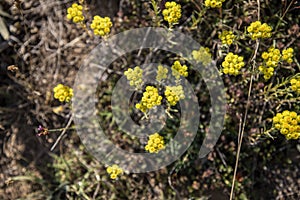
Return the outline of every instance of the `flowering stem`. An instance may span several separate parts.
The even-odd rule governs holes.
[[[50,151],[53,151],[64,135],[66,131],[67,130],[68,130],[73,120],[73,115],[72,115],[69,120],[66,126],[62,131],[60,135],[57,139],[54,144],[51,148]]]

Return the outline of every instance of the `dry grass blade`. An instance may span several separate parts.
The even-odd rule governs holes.
[[[4,40],[8,40],[9,39],[9,35],[10,35],[5,23],[3,18],[1,16],[0,18],[0,33]]]

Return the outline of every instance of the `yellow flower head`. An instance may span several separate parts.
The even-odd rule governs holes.
[[[291,84],[290,88],[299,95],[300,93],[300,79],[296,79],[294,78],[290,80],[290,84]]]
[[[264,79],[266,80],[270,79],[273,75],[274,71],[274,68],[277,67],[278,64],[281,58],[281,55],[279,49],[273,48],[275,47],[270,47],[267,52],[263,52],[261,57],[262,57],[263,61],[264,59],[263,65],[259,66],[259,71],[264,74]]]
[[[93,29],[95,35],[104,36],[108,35],[110,32],[112,25],[111,19],[109,17],[105,17],[103,18],[97,15],[93,18],[92,24],[90,25],[91,29]]]
[[[265,23],[262,24],[260,21],[254,21],[256,22],[252,22],[248,28],[247,26],[247,31],[248,31],[250,35],[252,40],[255,40],[259,38],[270,38],[272,34],[271,33],[272,29],[271,26],[270,26]]]
[[[180,65],[182,64],[178,61],[175,61],[173,64],[171,70],[172,68],[172,74],[177,80],[181,78],[179,77],[182,76],[187,77],[188,75],[187,69],[188,69],[186,65]]]
[[[114,164],[114,165],[107,167],[106,171],[107,171],[108,174],[110,174],[110,178],[112,179],[116,179],[117,177],[123,173],[123,171],[119,166]]]
[[[61,102],[70,102],[70,101],[73,96],[73,89],[70,88],[70,87],[62,85],[63,84],[58,84],[53,90],[54,94],[54,98],[59,100]]]
[[[231,52],[229,52],[226,56],[224,61],[222,62],[223,72],[224,74],[235,75],[235,76],[238,75],[240,70],[245,64],[243,60],[243,57],[241,56],[236,55]]]
[[[295,112],[286,110],[281,113],[277,113],[276,116],[273,117],[273,125],[276,129],[280,131],[280,133],[286,137],[286,139],[298,139],[300,136],[300,125],[297,124],[300,122],[300,116]]]
[[[165,8],[162,13],[164,17],[164,20],[168,22],[170,25],[178,23],[178,22],[181,17],[181,5],[177,4],[177,3],[173,1],[171,2],[166,2],[165,4]]]
[[[162,81],[162,80],[167,78],[168,69],[164,67],[161,65],[158,66],[158,67],[156,79],[158,82]]]
[[[166,86],[165,95],[168,102],[171,106],[175,106],[180,99],[184,99],[185,97],[183,89],[184,88],[180,85],[176,86]]]
[[[227,45],[231,45],[233,42],[235,38],[235,36],[232,31],[224,31],[220,34],[219,35],[219,39],[221,39],[222,43],[223,44]]]
[[[290,64],[291,63],[293,62],[293,52],[294,52],[293,48],[289,48],[282,51],[282,60],[283,60]]]
[[[200,47],[201,48],[197,51],[198,50],[194,50],[192,51],[192,55],[193,59],[197,62],[201,62],[204,65],[208,65],[212,60],[212,56],[209,49],[208,48]]]
[[[135,107],[143,112],[147,112],[150,109],[156,106],[161,105],[162,96],[159,95],[158,90],[158,89],[153,86],[148,86],[147,85],[146,90],[143,94],[143,96],[141,102],[136,104]]]
[[[127,78],[128,82],[129,80],[130,86],[134,86],[137,90],[141,88],[143,83],[142,76],[143,78],[143,70],[138,66],[137,66],[133,69],[129,68],[128,70],[124,72],[124,74]]]
[[[83,7],[82,6],[75,3],[73,4],[72,5],[72,6],[67,9],[67,17],[69,20],[73,20],[74,23],[78,23],[83,22],[85,18],[84,18],[82,10],[83,10]]]
[[[155,133],[151,135],[150,134],[149,139],[147,145],[145,146],[145,150],[149,152],[150,153],[157,153],[161,150],[165,148],[164,139],[164,138],[157,133]]]
[[[222,3],[226,1],[224,0],[205,0],[204,5],[209,8],[220,8],[222,7]]]

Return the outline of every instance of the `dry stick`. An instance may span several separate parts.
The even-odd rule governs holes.
[[[168,179],[168,183],[172,190],[175,191],[176,195],[176,199],[181,199],[180,193],[178,191],[173,185],[172,182],[172,177],[171,176],[176,168],[176,164],[172,169],[170,173],[169,174]]]
[[[250,105],[250,99],[252,88],[254,73],[253,74],[254,70],[256,64],[255,61],[257,54],[259,46],[259,40],[256,40],[256,46],[254,54],[251,60],[253,63],[251,71],[251,74],[249,87],[247,101],[245,113],[242,126],[241,130],[239,127],[238,143],[238,146],[236,160],[233,178],[232,180],[232,184],[230,196],[230,200],[234,199],[233,198],[234,189],[236,176],[239,160],[240,153],[242,142],[243,139],[245,126],[247,118],[248,112]],[[258,20],[260,20],[260,2],[261,1],[257,0],[258,8]]]
[[[250,105],[250,99],[252,88],[254,74],[253,73],[256,63],[255,63],[255,59],[258,51],[259,45],[259,40],[256,40],[256,46],[254,54],[251,60],[254,64],[252,65],[250,82],[249,87],[247,100],[245,113],[242,125],[242,127],[239,131],[238,142],[238,146],[236,160],[235,166],[234,173],[232,181],[232,184],[230,196],[230,200],[232,200],[233,196],[235,182],[237,170],[238,165],[239,161],[240,152],[243,138],[245,126],[247,118],[248,112]]]
[[[73,116],[72,114],[66,126],[63,130],[60,135],[57,139],[53,146],[51,147],[50,151],[53,151],[64,135],[67,130],[70,126],[73,120]]]

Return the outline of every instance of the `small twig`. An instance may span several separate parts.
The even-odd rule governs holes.
[[[57,139],[54,144],[51,148],[50,151],[53,151],[64,135],[70,126],[73,120],[73,115],[72,115],[69,120],[66,126],[63,130],[60,135]]]
[[[221,153],[218,147],[216,147],[216,150],[224,166],[227,168],[227,164],[224,158],[224,154]]]
[[[168,178],[168,183],[172,190],[175,191],[176,195],[177,200],[178,199],[181,199],[180,195],[177,189],[172,185],[172,181],[171,177],[173,173],[176,168],[176,165],[175,165],[170,172]]]
[[[257,15],[259,21],[260,19],[260,0],[257,0],[258,11]]]
[[[100,189],[100,184],[101,180],[99,175],[98,175],[96,171],[95,172],[95,176],[97,180],[97,186],[94,192],[93,196],[93,200],[95,200]]]
[[[283,19],[290,8],[292,4],[293,6],[293,4],[295,0],[292,0],[285,11],[284,11],[283,15],[279,18],[278,24],[277,22],[275,29],[275,31],[276,33],[278,28],[280,24],[280,23]]]
[[[141,46],[137,55],[137,57],[139,57],[144,47],[144,45],[146,41],[151,29],[149,27],[146,33]]]
[[[234,199],[233,198],[234,188],[236,176],[238,164],[239,162],[240,151],[244,134],[245,127],[247,119],[249,107],[250,107],[250,100],[252,88],[253,83],[254,73],[253,74],[256,65],[255,58],[256,58],[259,46],[259,40],[256,40],[256,47],[254,53],[254,54],[251,60],[253,63],[251,71],[251,75],[249,87],[248,92],[247,102],[246,105],[245,114],[243,119],[242,126],[241,125],[241,120],[240,123],[240,127],[242,127],[243,128],[239,128],[238,145],[236,160],[234,172],[232,183],[231,191],[230,196],[230,200]]]

